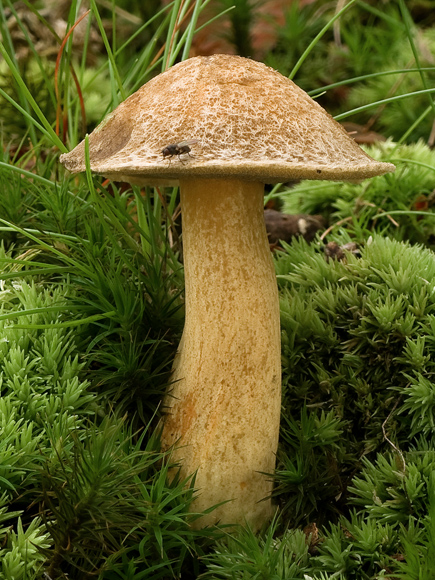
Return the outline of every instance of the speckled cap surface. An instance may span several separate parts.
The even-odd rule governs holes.
[[[230,55],[214,55],[207,57],[194,57],[178,64],[152,79],[117,107],[89,136],[90,163],[92,171],[114,180],[141,183],[176,183],[180,177],[237,178],[272,183],[295,179],[318,179],[347,180],[362,179],[394,171],[394,165],[376,161],[369,157],[326,111],[290,80],[266,65],[249,59]],[[85,146],[83,141],[69,153],[61,155],[60,160],[72,173],[85,171]],[[162,151],[166,146],[187,140],[197,140],[191,147],[190,155],[163,158]]]

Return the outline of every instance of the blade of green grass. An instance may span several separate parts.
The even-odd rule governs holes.
[[[169,24],[170,18],[170,13],[168,13],[159,25],[152,38],[148,44],[133,63],[131,68],[127,73],[124,81],[131,91],[137,90],[143,83],[144,78],[162,63],[162,59],[157,59],[152,66],[154,51],[159,40],[164,34],[165,31]],[[161,14],[165,11],[161,10],[158,14]]]
[[[9,170],[20,174],[39,182],[45,186],[52,188],[57,187],[57,184],[42,176],[27,170],[23,169],[12,164],[8,164],[0,161],[0,168],[8,169]]]
[[[410,126],[397,141],[396,146],[391,153],[392,155],[401,144],[405,142],[408,137],[415,129],[428,115],[432,111],[432,107],[430,104],[417,119]]]
[[[50,275],[53,274],[66,274],[71,272],[71,268],[67,267],[53,266],[54,267],[36,268],[32,268],[31,270],[7,272],[2,272],[1,276],[1,280],[22,278],[28,276]],[[27,262],[26,265],[33,265],[32,263]]]
[[[419,53],[417,49],[416,44],[414,39],[416,36],[412,29],[414,24],[411,18],[409,11],[405,5],[404,0],[399,0],[399,4],[405,25],[408,38],[413,54],[416,64],[420,74],[421,79],[424,89],[429,89],[428,84],[424,73],[420,64],[420,60]],[[428,98],[433,112],[435,117],[435,103],[428,93]]]
[[[42,60],[31,39],[26,27],[22,22],[19,16],[14,7],[13,3],[9,0],[7,3],[9,8],[14,16],[23,36],[26,39],[27,45],[31,51],[36,62],[41,75],[44,80],[44,85],[49,93],[52,105],[55,106],[56,104],[56,100],[53,88],[53,85],[48,76],[46,72],[46,67],[44,67]],[[30,8],[35,15],[39,16],[39,14],[34,8]],[[49,27],[50,32],[53,30]],[[57,38],[57,34],[55,37]]]
[[[170,60],[173,41],[175,40],[177,34],[175,30],[179,16],[180,8],[181,10],[182,0],[175,0],[172,7],[169,26],[168,28],[163,56],[162,68],[162,72],[168,69]]]
[[[141,197],[139,191],[135,191],[136,211],[137,211],[138,223],[143,233],[140,234],[140,238],[143,255],[150,257],[151,255],[151,246],[150,239],[151,235],[149,226],[145,210],[143,206]],[[150,188],[146,188],[146,195],[148,195],[150,191]]]
[[[435,93],[435,88],[431,88],[395,96],[361,106],[343,113],[337,115],[333,118],[338,121],[360,112],[371,109],[378,106],[386,104],[403,99],[424,94],[431,93]]]
[[[116,316],[116,311],[111,311],[101,314],[92,315],[78,320],[73,320],[65,322],[58,323],[44,324],[28,324],[24,325],[14,324],[13,327],[15,329],[30,329],[49,329],[66,328],[82,326],[90,323],[94,323],[100,320],[105,319],[112,318]],[[68,306],[63,309],[69,312],[71,310],[71,306]],[[30,314],[30,310],[26,311],[23,311],[23,314]],[[42,313],[45,309],[41,309]]]
[[[7,19],[4,11],[3,2],[0,1],[0,38],[4,41],[5,45],[4,46],[0,40],[0,44],[4,52],[6,52],[13,63],[14,69],[18,70],[18,65],[15,53],[15,49],[12,40],[8,26],[6,25]],[[22,107],[30,117],[30,109],[26,98],[21,89],[20,84],[17,85],[19,98],[21,102]],[[28,127],[31,142],[36,146],[37,140],[34,124],[31,122]]]
[[[30,112],[26,109],[20,106],[10,95],[0,88],[0,95],[6,100],[14,106],[23,116],[25,118],[29,121],[30,125],[29,126],[35,127],[50,139],[51,139],[51,134],[48,133],[44,127],[33,118]],[[36,140],[35,143],[32,139],[32,143],[36,144]]]
[[[78,311],[83,307],[72,305],[68,306],[62,305],[64,306],[46,306],[38,308],[29,309],[21,311],[17,311],[0,314],[0,321],[5,320],[9,320],[14,319],[25,316],[30,316],[35,314],[39,314],[64,312],[65,310],[72,311]]]
[[[204,2],[200,0],[196,0],[193,12],[186,29],[186,35],[184,39],[184,46],[181,58],[182,61],[188,58],[192,43],[192,42],[196,29],[198,18],[202,10],[208,3],[208,1]]]
[[[22,78],[18,69],[13,61],[10,57],[2,42],[0,42],[0,52],[10,69],[15,81],[16,81],[27,101],[39,119],[42,125],[45,129],[45,133],[55,146],[59,148],[61,152],[66,153],[67,149],[55,132],[36,102]],[[26,115],[27,119],[30,121],[32,126],[35,125],[35,121],[31,115]],[[20,106],[20,112],[22,112],[22,108]]]
[[[378,18],[395,26],[403,26],[402,23],[392,16],[386,11],[380,10],[373,5],[369,4],[362,0],[357,0],[357,5]]]
[[[345,79],[341,81],[327,85],[308,91],[308,93],[312,98],[316,98],[328,90],[351,84],[376,78],[397,74],[412,73],[424,71],[427,72],[431,72],[435,71],[435,67],[424,67],[420,68],[404,69],[399,69],[387,71],[383,71],[359,76],[348,79]]]
[[[64,261],[72,265],[77,265],[77,262],[71,258],[68,257],[65,253],[46,243],[31,232],[36,230],[29,230],[21,228],[1,218],[0,217],[0,222],[6,225],[8,229],[4,228],[0,228],[0,231],[15,231],[37,243],[37,245],[61,258],[63,262]],[[54,234],[58,237],[68,237],[62,234]],[[44,232],[37,231],[40,236]]]
[[[311,42],[296,63],[289,75],[289,79],[293,79],[297,72],[299,70],[303,63],[322,37],[333,24],[337,20],[352,6],[354,5],[357,0],[349,0],[351,1],[347,4],[332,18],[327,23]]]
[[[127,95],[122,82],[116,62],[115,58],[105,31],[95,0],[91,0],[90,4],[91,6],[92,12],[97,22],[102,39],[108,56],[109,62],[109,69],[111,72],[120,95],[120,101],[124,101],[126,99]],[[119,104],[119,100],[115,100],[114,103],[115,105]]]
[[[407,163],[411,164],[435,171],[435,166],[430,165],[413,159],[403,158],[397,159],[393,158],[389,158],[389,162],[394,163]]]
[[[89,150],[89,136],[86,134],[85,142],[86,176],[91,196],[95,203],[94,207],[98,215],[100,222],[112,244],[114,248],[125,264],[132,272],[136,272],[130,261],[119,245],[117,240],[114,236],[112,230],[109,226],[107,219],[109,219],[110,223],[120,232],[123,238],[132,249],[137,251],[138,247],[137,242],[130,236],[121,223],[119,219],[113,212],[103,198],[96,191],[94,185],[92,173],[90,165]]]
[[[202,30],[206,27],[213,23],[216,20],[220,18],[226,14],[234,10],[235,6],[230,6],[232,7],[227,8],[215,16],[211,18],[206,22],[200,26],[196,29],[196,33]],[[208,1],[204,3],[204,6],[209,3]]]
[[[374,215],[374,219],[391,215],[419,215],[427,217],[435,217],[435,213],[433,212],[424,211],[418,210],[394,210],[386,212],[385,212]]]

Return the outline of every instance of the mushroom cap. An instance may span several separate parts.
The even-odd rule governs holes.
[[[215,55],[207,57],[195,57],[182,62],[153,78],[116,108],[88,137],[91,170],[114,180],[143,184],[176,183],[182,177],[235,178],[273,183],[296,179],[315,179],[348,180],[362,179],[394,171],[394,165],[376,161],[369,157],[328,113],[293,82],[268,66],[246,58],[230,55]],[[85,145],[83,141],[69,153],[61,155],[60,160],[69,171],[76,173],[85,171]],[[190,154],[164,158],[161,151],[166,147],[187,140],[198,140],[190,148]]]

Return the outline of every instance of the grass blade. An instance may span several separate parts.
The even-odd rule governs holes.
[[[293,68],[289,76],[290,79],[293,79],[297,72],[300,68],[305,60],[321,38],[334,23],[334,22],[340,18],[342,14],[348,10],[357,0],[350,0],[350,2],[341,9],[322,29],[311,42],[301,56]]]

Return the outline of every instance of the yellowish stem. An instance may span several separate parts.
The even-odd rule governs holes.
[[[200,520],[199,525],[209,525],[219,521],[226,523],[243,523],[247,521],[256,529],[270,517],[272,510],[270,498],[271,480],[264,473],[273,473],[278,440],[281,394],[279,302],[276,280],[263,218],[263,187],[262,183],[217,179],[183,179],[180,184],[182,209],[186,304],[186,322],[173,373],[173,387],[166,401],[168,412],[164,421],[163,444],[166,449],[177,442],[173,458],[181,464],[181,476],[186,477],[197,470],[196,485],[200,492],[191,509],[198,512],[224,501],[231,500]]]

